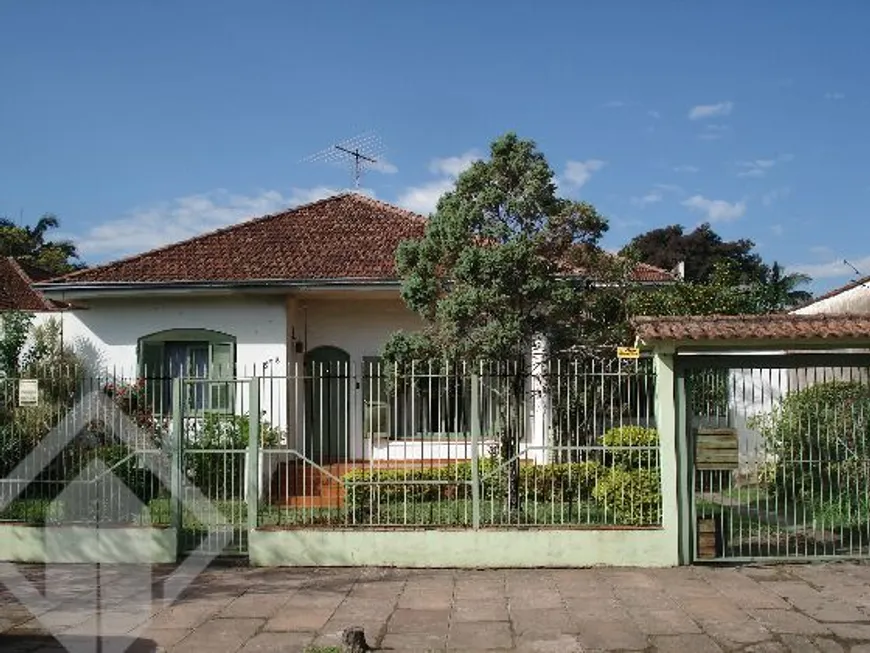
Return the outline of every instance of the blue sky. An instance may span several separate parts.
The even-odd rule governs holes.
[[[778,0],[686,3],[675,0],[606,2],[458,1],[308,2],[203,0],[122,2],[78,0],[71,2],[5,2],[0,5],[2,32],[0,131],[0,213],[31,222],[46,211],[60,215],[64,232],[76,239],[88,263],[104,261],[307,200],[352,185],[347,169],[301,160],[340,139],[373,129],[384,143],[387,165],[364,176],[363,187],[381,199],[426,212],[466,162],[486,152],[489,141],[509,129],[538,142],[555,170],[564,193],[593,202],[612,222],[605,244],[615,249],[645,230],[677,222],[689,227],[708,219],[725,238],[752,237],[763,256],[816,276],[815,291],[838,285],[855,275],[841,263],[844,257],[870,275],[870,182],[867,65],[870,3],[843,0],[828,8],[822,3]]]

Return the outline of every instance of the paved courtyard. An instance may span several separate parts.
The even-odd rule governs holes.
[[[58,634],[72,651],[95,651],[93,635],[103,633],[103,651],[158,652],[257,653],[336,650],[343,629],[356,625],[364,627],[369,644],[383,651],[475,651],[492,650],[564,652],[614,650],[676,652],[738,651],[773,652],[781,651],[870,653],[870,564],[827,564],[729,568],[536,570],[253,569],[242,567],[213,567],[201,574],[176,602],[167,605],[171,567],[150,570],[151,596],[143,596],[140,569],[120,567],[100,568],[99,584],[94,567],[72,566],[48,572],[34,565],[0,569],[0,581],[22,589],[18,570],[47,598],[40,603],[38,594],[23,599],[40,615],[36,619],[5,587],[0,597],[0,652],[65,650],[48,632]]]

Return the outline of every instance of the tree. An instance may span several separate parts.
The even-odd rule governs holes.
[[[503,364],[505,387],[510,400],[503,402],[500,455],[510,472],[509,488],[517,488],[519,461],[515,460],[528,368],[528,355],[536,338],[543,337],[552,343],[581,342],[593,331],[598,338],[606,331],[595,311],[589,311],[594,291],[579,272],[595,268],[596,275],[603,275],[613,257],[603,255],[597,246],[608,222],[590,204],[557,197],[553,171],[534,143],[509,133],[492,142],[489,160],[476,162],[458,178],[454,189],[442,196],[421,240],[403,242],[397,253],[397,267],[402,279],[401,295],[406,304],[424,319],[424,328],[415,334],[395,333],[385,346],[384,357],[400,366],[414,360],[495,361]]]
[[[695,315],[721,315],[752,314],[762,312],[759,299],[758,284],[742,285],[735,265],[726,260],[715,263],[710,279],[706,282],[685,281],[676,283],[650,292],[635,292],[629,300],[629,313],[633,315],[659,315],[664,316]]]
[[[801,273],[785,273],[783,269],[778,262],[774,262],[772,266],[766,271],[758,288],[760,309],[765,312],[778,312],[792,309],[799,305],[812,299],[812,293],[799,287],[812,282],[811,276]]]
[[[58,218],[52,214],[42,215],[34,226],[21,226],[7,218],[0,218],[0,255],[13,257],[22,262],[56,275],[64,274],[85,267],[84,263],[79,260],[79,255],[76,247],[71,241],[65,240],[52,241],[46,239],[47,234],[60,226]]]
[[[704,284],[711,281],[716,263],[727,260],[734,266],[734,271],[741,283],[760,282],[768,270],[760,256],[752,251],[756,245],[749,238],[725,242],[706,222],[688,234],[681,225],[673,225],[649,231],[636,237],[622,250],[621,254],[629,256],[639,261],[669,270],[673,269],[681,262],[685,262],[685,280]]]

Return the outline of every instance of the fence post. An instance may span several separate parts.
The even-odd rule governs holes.
[[[471,429],[471,472],[472,494],[472,525],[475,530],[479,529],[480,525],[481,500],[480,491],[479,449],[480,433],[480,376],[475,370],[471,376],[471,405],[470,409]]]
[[[182,534],[183,486],[182,479],[183,457],[184,404],[183,399],[183,382],[181,378],[174,378],[172,382],[172,419],[170,435],[170,455],[171,459],[170,482],[170,520],[171,526],[176,532],[177,542],[181,545]]]
[[[663,348],[654,351],[655,382],[655,412],[656,424],[659,435],[659,461],[662,508],[662,528],[672,536],[668,560],[674,564],[680,564],[681,536],[681,509],[679,491],[680,481],[679,474],[685,472],[679,467],[678,456],[679,441],[683,436],[678,429],[680,423],[677,418],[677,390],[675,370],[675,354],[673,348]]]
[[[260,395],[259,378],[255,374],[249,381],[249,432],[247,474],[247,506],[248,528],[250,532],[258,527],[258,516],[260,476],[259,454],[260,450]]]

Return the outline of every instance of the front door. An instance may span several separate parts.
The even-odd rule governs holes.
[[[350,405],[350,355],[345,351],[337,347],[325,346],[316,348],[307,353],[305,358],[306,378],[306,421],[307,429],[305,447],[305,455],[319,465],[344,461],[348,453]]]

